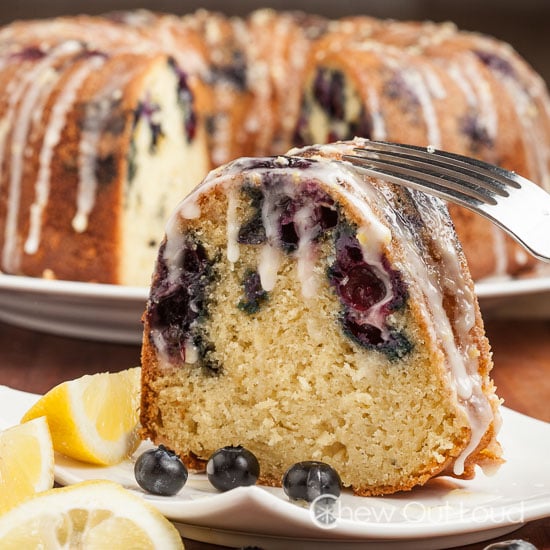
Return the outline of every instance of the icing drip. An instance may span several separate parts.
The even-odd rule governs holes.
[[[227,257],[230,262],[234,263],[238,261],[240,253],[239,251],[238,236],[240,225],[237,216],[237,212],[238,200],[236,192],[234,189],[230,189],[227,195],[228,202],[227,213],[227,220],[226,224],[227,230]]]
[[[438,120],[431,96],[430,92],[419,72],[409,68],[403,72],[403,76],[407,84],[415,93],[421,106],[427,128],[427,136],[429,144],[437,148],[441,148],[441,138]]]
[[[387,138],[387,134],[385,126],[384,118],[381,113],[378,96],[373,90],[369,90],[368,95],[368,104],[370,111],[373,128],[372,131],[373,135],[373,139],[378,140],[384,140]]]
[[[474,47],[479,49],[477,53],[492,73],[504,86],[511,99],[511,103],[516,112],[518,120],[523,130],[521,136],[524,142],[526,159],[532,172],[539,175],[531,177],[547,190],[550,186],[550,152],[545,145],[548,134],[540,120],[548,119],[550,112],[550,103],[546,89],[546,85],[540,76],[533,73],[529,66],[516,56],[514,50],[507,44],[492,41],[479,35],[470,36],[474,43]]]
[[[314,204],[306,204],[296,212],[294,219],[299,239],[298,248],[296,252],[298,277],[301,284],[302,294],[305,298],[311,298],[316,295],[318,284],[316,279],[314,270],[316,258],[315,249],[313,245],[313,240],[316,234],[315,227],[311,227],[311,220],[314,219]]]
[[[275,287],[278,269],[281,262],[282,257],[278,247],[278,227],[277,222],[278,216],[278,212],[275,206],[275,200],[267,192],[262,205],[262,222],[265,229],[266,237],[266,242],[261,248],[258,270],[262,287],[267,292],[272,291]]]
[[[540,125],[537,120],[540,115],[532,99],[528,94],[513,78],[506,76],[501,76],[499,72],[500,80],[504,83],[504,87],[511,99],[512,104],[517,114],[517,119],[521,126],[522,131],[521,133],[524,144],[524,148],[529,169],[532,174],[537,174],[536,180],[542,187],[546,188],[550,182],[549,171],[549,166],[550,154],[547,147],[545,138]]]
[[[89,215],[94,207],[98,182],[96,175],[96,161],[99,142],[103,133],[109,117],[112,113],[112,104],[121,98],[121,91],[131,79],[133,75],[131,69],[129,72],[116,75],[103,89],[100,96],[87,104],[85,110],[83,128],[79,145],[79,182],[78,186],[76,212],[72,222],[73,229],[80,234],[87,230]],[[134,70],[140,68],[135,66]]]
[[[278,269],[281,262],[281,254],[277,246],[268,243],[263,245],[260,254],[258,270],[262,287],[267,292],[271,291],[275,288],[276,284]]]
[[[200,217],[201,211],[199,206],[196,201],[189,200],[181,205],[180,213],[184,219],[196,219]]]
[[[496,138],[498,130],[498,121],[494,98],[489,83],[478,68],[471,57],[464,57],[464,74],[472,88],[474,89],[480,111],[480,120],[488,135],[492,141]]]
[[[39,155],[39,169],[35,186],[36,199],[30,208],[30,215],[29,232],[24,248],[26,254],[33,254],[37,252],[40,243],[41,223],[43,211],[48,201],[50,186],[51,164],[55,148],[58,144],[65,125],[67,114],[73,105],[80,87],[92,71],[97,70],[105,63],[105,58],[95,56],[84,62],[82,66],[74,73],[64,87],[52,109],[49,123],[46,128],[42,148]]]
[[[419,212],[427,226],[433,229],[434,238],[431,243],[437,248],[444,271],[448,276],[442,279],[437,278],[420,258],[415,258],[414,271],[422,274],[419,279],[427,296],[430,311],[434,318],[434,324],[443,335],[441,340],[446,353],[449,366],[456,389],[458,400],[468,419],[471,431],[470,440],[455,461],[453,471],[455,475],[461,475],[464,471],[464,465],[467,458],[477,447],[495,416],[488,398],[483,393],[482,382],[478,374],[478,361],[479,353],[471,333],[476,321],[474,308],[475,298],[471,288],[465,282],[459,260],[451,243],[453,238],[444,222],[437,216],[430,213],[437,212],[437,198],[425,196],[424,200],[435,204],[435,208],[430,209],[420,208]],[[454,332],[443,303],[444,294],[453,295],[455,302],[455,315]]]
[[[23,157],[25,153],[25,145],[37,104],[42,96],[48,96],[58,80],[60,75],[54,70],[55,62],[64,57],[73,55],[82,49],[82,45],[75,41],[67,41],[50,51],[27,72],[10,97],[6,117],[6,124],[13,129],[10,158],[9,193],[2,262],[7,271],[15,272],[19,269],[20,255],[17,249],[17,230],[20,200],[21,196],[21,180],[23,172]],[[6,141],[3,140],[0,155],[0,166],[2,166],[5,153]],[[42,85],[35,85],[38,80]]]
[[[167,278],[170,284],[175,284],[179,279],[181,269],[176,266],[180,265],[179,259],[184,250],[184,240],[182,235],[179,230],[179,221],[176,216],[172,216],[169,220],[166,227],[166,233],[167,237],[163,254],[163,259],[167,268]]]
[[[475,392],[464,405],[470,421],[470,427],[471,433],[470,440],[467,445],[456,459],[453,468],[454,475],[460,475],[464,473],[465,462],[469,455],[476,449],[489,426],[493,418],[492,410],[485,396],[480,392]],[[480,381],[477,381],[478,385],[480,385]]]
[[[477,107],[478,103],[478,100],[473,88],[469,83],[464,74],[459,64],[453,63],[447,67],[447,72],[457,86],[462,92],[466,100],[467,104],[471,107]]]
[[[399,53],[395,54],[395,49],[389,49],[386,61],[387,65],[394,71],[397,76],[402,78],[408,90],[414,97],[420,106],[426,126],[428,143],[437,148],[441,148],[441,138],[439,124],[436,111],[433,102],[432,95],[437,98],[443,89],[442,85],[434,74],[427,76],[420,71],[412,68],[412,65],[404,65]]]
[[[391,281],[389,275],[381,263],[380,259],[382,254],[383,246],[388,244],[392,236],[387,234],[389,230],[384,226],[384,232],[377,231],[376,224],[368,223],[371,220],[367,219],[367,224],[359,229],[357,234],[357,238],[361,246],[364,261],[375,269],[376,275],[383,283],[386,291],[384,297],[369,310],[365,320],[369,324],[379,329],[384,339],[388,338],[389,334],[388,325],[384,322],[385,316],[382,312],[387,304],[393,300],[394,296]],[[374,215],[371,211],[372,219],[375,219]]]
[[[421,70],[431,95],[437,99],[444,99],[447,95],[445,88],[442,83],[435,71],[426,65],[422,65]]]

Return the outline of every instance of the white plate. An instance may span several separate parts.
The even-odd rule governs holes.
[[[78,337],[86,339],[124,343],[140,343],[142,334],[141,316],[144,311],[149,289],[142,287],[136,287],[52,280],[0,274],[0,320],[18,326],[65,336]]]
[[[95,340],[137,344],[141,342],[142,330],[140,319],[145,307],[148,294],[148,288],[40,279],[0,274],[0,320],[12,324],[50,333]],[[550,275],[524,279],[501,279],[477,283],[476,288],[484,315],[490,316],[539,317],[550,317]]]
[[[185,536],[208,542],[229,545],[259,545],[267,550],[297,547],[307,550],[331,545],[340,549],[379,548],[404,550],[446,548],[487,540],[515,530],[524,523],[550,515],[550,425],[503,408],[503,427],[499,438],[504,448],[506,463],[490,478],[479,472],[475,480],[467,481],[440,478],[412,491],[388,497],[357,497],[345,491],[336,510],[337,521],[330,529],[319,526],[308,509],[289,502],[281,489],[256,486],[236,489],[226,493],[217,493],[202,474],[191,474],[185,487],[175,497],[158,497],[144,493],[135,483],[131,459],[113,467],[94,467],[56,455],[56,480],[63,485],[89,479],[108,479],[116,481],[140,495],[173,521]],[[0,386],[0,429],[15,424],[38,396]],[[149,445],[144,442],[134,457]]]

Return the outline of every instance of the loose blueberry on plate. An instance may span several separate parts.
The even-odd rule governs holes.
[[[165,496],[172,496],[179,492],[186,482],[188,477],[188,472],[185,466],[179,457],[172,451],[161,445],[157,448],[146,451],[138,457],[134,466],[134,472],[137,483],[146,491],[153,494]]]
[[[342,485],[341,480],[337,472],[329,465],[325,463],[317,461],[303,461],[295,464],[288,469],[283,477],[282,483],[285,494],[292,500],[303,500],[307,502],[312,502],[321,495],[328,494],[339,497]]]
[[[485,547],[484,550],[538,550],[535,546],[528,542],[524,540],[518,539],[513,540],[503,541],[491,544]]]
[[[207,476],[211,484],[217,489],[221,491],[227,491],[237,487],[254,485],[258,480],[260,469],[258,461],[253,453],[239,445],[240,446],[226,446],[214,452],[207,462],[206,470]]]

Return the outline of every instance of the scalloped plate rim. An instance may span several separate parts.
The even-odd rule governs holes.
[[[521,524],[550,515],[550,479],[543,479],[541,494],[516,500],[497,491],[503,480],[497,478],[488,478],[480,474],[472,481],[450,480],[451,488],[442,491],[447,498],[458,490],[458,498],[470,499],[478,496],[483,499],[468,513],[442,521],[439,517],[426,520],[406,517],[400,521],[370,522],[339,519],[335,528],[328,530],[315,525],[308,510],[289,502],[280,489],[253,486],[224,493],[216,493],[201,474],[191,475],[188,483],[177,497],[158,497],[146,494],[135,484],[131,460],[110,468],[93,467],[57,456],[56,480],[62,484],[73,483],[86,479],[101,478],[117,481],[139,494],[174,522],[212,529],[242,531],[269,537],[291,536],[306,539],[320,537],[324,540],[375,541],[404,541],[422,538],[453,537],[486,531],[489,536],[491,531]],[[509,434],[504,428],[502,434],[503,444],[521,448],[522,454],[512,453],[510,459],[517,468],[518,457],[523,457],[526,444],[550,458],[550,424],[529,417],[503,407],[504,427],[509,426]],[[350,502],[372,505],[372,511],[387,509],[403,513],[404,507],[413,503],[427,502],[426,508],[443,510],[450,505],[445,500],[443,506],[436,506],[439,487],[435,486],[436,501],[429,493],[435,489],[428,485],[412,492],[386,497],[356,497],[346,493],[342,497],[343,506]],[[0,429],[14,423],[39,396],[0,385]],[[472,520],[474,509],[484,509],[491,520],[476,522]],[[488,487],[496,492],[496,504],[482,502]],[[549,478],[550,459],[546,458],[537,471],[544,471]],[[508,498],[508,502],[499,506],[498,499]],[[233,523],[232,518],[241,517],[241,523]],[[521,469],[529,477],[531,469]],[[522,516],[517,516],[518,506],[521,506]],[[199,497],[193,498],[192,491],[198,492]],[[497,516],[504,521],[494,522]],[[453,506],[461,501],[454,499]],[[142,446],[151,445],[145,441]]]

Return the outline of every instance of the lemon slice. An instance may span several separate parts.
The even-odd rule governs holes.
[[[5,550],[15,550],[40,548],[46,550],[77,548],[84,550],[124,550],[183,549],[183,544],[177,530],[160,512],[140,498],[112,481],[87,481],[59,489],[51,489],[23,502],[0,517],[0,549]]]
[[[133,452],[139,443],[137,432],[139,409],[140,377],[141,368],[137,367],[117,373],[102,373],[84,376],[75,380],[65,382],[55,387],[43,396],[23,417],[25,421],[41,416],[47,416],[55,451],[76,459],[94,464],[105,465],[117,464]]]
[[[45,417],[39,417],[27,423],[15,426],[0,432],[0,515],[4,512],[28,497],[38,492],[53,488],[54,478],[54,455],[51,436]]]

